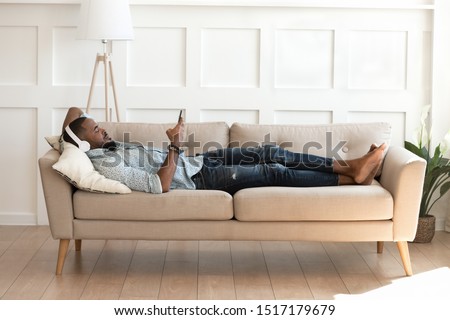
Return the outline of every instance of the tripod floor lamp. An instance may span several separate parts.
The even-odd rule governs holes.
[[[80,14],[80,22],[78,26],[78,38],[89,40],[101,40],[103,44],[103,53],[97,53],[92,79],[87,103],[86,112],[89,113],[95,85],[97,73],[100,64],[103,64],[104,72],[105,121],[112,121],[109,104],[109,86],[112,86],[116,116],[118,122],[120,122],[119,109],[112,65],[111,56],[111,52],[108,52],[108,42],[114,40],[133,40],[133,31],[130,10],[128,0],[82,0]]]

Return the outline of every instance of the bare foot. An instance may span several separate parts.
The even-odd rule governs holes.
[[[377,178],[381,176],[382,170],[382,165],[380,165],[376,173],[375,174],[375,178]],[[369,153],[375,150],[378,146],[375,144],[373,144],[370,146]]]
[[[384,143],[380,146],[375,148],[371,151],[360,158],[346,161],[337,161],[333,167],[335,173],[336,173],[352,177],[356,184],[367,184],[371,183],[381,165],[383,158],[386,146]]]
[[[377,175],[379,171],[381,171],[382,164],[382,160],[378,166],[379,167],[374,167],[374,168],[364,181],[359,184],[362,185],[371,185],[374,179]]]
[[[372,151],[371,151],[359,159],[356,159],[352,164],[354,165],[353,169],[354,173],[354,178],[355,182],[359,184],[366,183],[370,182],[371,183],[381,165],[383,158],[386,145],[383,143],[381,146],[377,147]]]

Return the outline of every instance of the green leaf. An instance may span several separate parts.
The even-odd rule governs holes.
[[[442,196],[446,194],[450,189],[450,181],[445,182],[441,187],[440,190],[440,195]]]
[[[450,164],[450,160],[447,158],[442,157],[439,162],[439,166],[449,166]]]
[[[433,167],[427,175],[427,177],[429,177],[432,179],[437,179],[439,176],[444,175],[450,173],[450,166],[446,166],[442,167],[436,166],[437,167]]]
[[[419,149],[417,146],[410,142],[406,141],[405,140],[404,146],[407,150],[424,159],[427,160],[427,157],[423,155],[423,150]]]
[[[435,150],[433,158],[440,158],[441,154],[440,145],[438,145],[435,149]]]
[[[439,166],[440,162],[441,156],[440,146],[436,146],[434,154],[430,161],[430,164],[432,167]]]

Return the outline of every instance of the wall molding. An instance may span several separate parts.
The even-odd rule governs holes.
[[[176,6],[228,6],[226,7],[237,6],[266,7],[294,7],[317,8],[354,8],[377,9],[389,9],[434,10],[434,0],[372,0],[368,1],[356,0],[270,0],[130,0],[130,5],[153,5]],[[0,4],[80,4],[82,0],[19,0],[15,1],[11,0],[0,0]]]

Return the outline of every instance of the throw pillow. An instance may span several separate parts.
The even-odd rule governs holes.
[[[113,193],[120,194],[131,193],[131,191],[126,185],[114,180],[108,179],[96,171],[92,163],[87,155],[77,147],[69,143],[64,143],[64,150],[59,159],[52,167],[75,187],[79,189],[92,192]]]
[[[61,154],[62,153],[61,146],[61,136],[49,136],[45,137],[45,139],[50,146]]]

